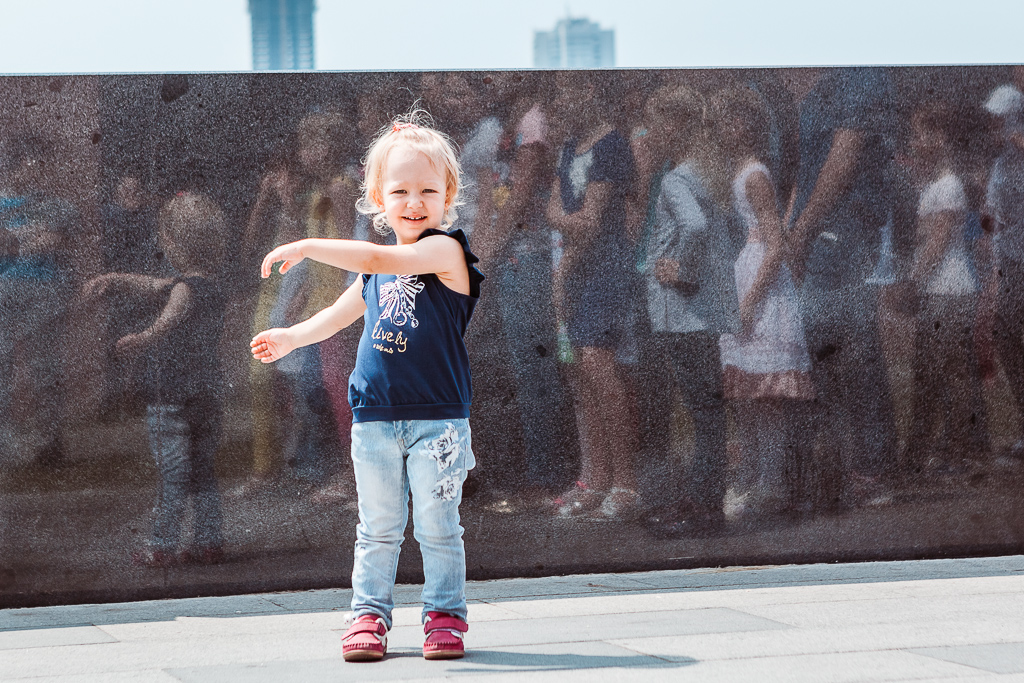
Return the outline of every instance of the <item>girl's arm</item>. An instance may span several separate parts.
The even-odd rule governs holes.
[[[775,189],[770,179],[762,172],[756,172],[751,174],[746,183],[746,193],[756,217],[765,245],[764,257],[749,291],[740,304],[740,315],[746,332],[751,329],[757,304],[763,299],[776,279],[784,257],[784,242]]]
[[[174,280],[167,278],[159,278],[133,273],[106,273],[90,280],[83,285],[82,291],[83,297],[90,298],[103,295],[109,292],[112,287],[125,287],[144,295],[155,295],[161,293],[168,287],[173,286]]]
[[[306,258],[356,273],[406,275],[435,273],[450,289],[469,295],[469,275],[462,246],[454,239],[441,235],[431,235],[413,244],[401,245],[378,245],[363,241],[338,239],[306,239],[280,246],[269,253],[264,259],[261,270],[262,277],[269,277],[275,262],[283,262],[279,272],[283,274]]]
[[[119,353],[126,354],[134,354],[153,344],[179,324],[186,314],[191,301],[191,291],[187,283],[179,282],[173,286],[168,301],[157,318],[151,326],[137,333],[126,335],[116,342],[115,350]]]
[[[857,169],[864,146],[864,133],[850,129],[839,129],[834,135],[828,156],[820,171],[807,203],[793,223],[792,239],[796,256],[796,266],[802,272],[812,241],[818,235],[814,231],[828,215],[840,198],[844,196],[855,179]]]
[[[256,335],[251,342],[251,350],[254,357],[264,363],[268,363],[278,360],[297,348],[323,341],[351,324],[362,316],[366,308],[362,295],[363,281],[359,276],[354,283],[339,297],[335,303],[306,320],[291,327],[270,329]]]

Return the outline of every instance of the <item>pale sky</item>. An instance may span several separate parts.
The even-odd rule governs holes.
[[[379,3],[319,0],[316,15],[316,66],[322,70],[530,68],[533,30],[549,30],[565,15],[585,16],[616,32],[616,67],[763,66],[826,64],[921,64],[1024,63],[1024,2],[1017,0],[861,0],[849,3],[826,0],[708,0],[700,3],[683,0],[575,0],[567,5],[549,0],[513,0],[504,4],[487,0],[385,0]],[[186,71],[243,71],[251,69],[250,22],[246,0],[0,0],[0,73],[81,73]]]

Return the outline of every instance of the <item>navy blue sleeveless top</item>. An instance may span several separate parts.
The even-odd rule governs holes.
[[[363,275],[364,328],[359,344],[355,367],[350,377],[349,396],[354,422],[449,419],[468,418],[472,394],[468,356],[463,337],[479,296],[483,276],[474,264],[480,260],[469,250],[468,240],[462,230],[444,231],[428,228],[418,238],[434,235],[446,235],[458,241],[464,250],[470,278],[470,292],[468,296],[450,289],[434,274],[410,275]]]

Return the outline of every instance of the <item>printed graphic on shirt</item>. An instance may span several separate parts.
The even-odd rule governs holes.
[[[408,346],[408,337],[400,330],[388,330],[384,321],[390,321],[395,327],[403,327],[407,324],[412,328],[419,327],[419,322],[414,315],[416,295],[424,289],[425,283],[419,281],[417,275],[398,275],[394,281],[384,283],[380,286],[379,305],[382,309],[378,321],[375,322],[371,337],[375,341],[373,348],[386,354],[404,353]]]
[[[395,326],[404,327],[408,322],[412,328],[418,327],[419,323],[414,315],[416,295],[424,289],[425,284],[419,281],[417,275],[398,275],[394,281],[385,283],[380,288],[379,304],[382,309],[380,320],[390,319]]]
[[[457,469],[450,475],[443,478],[436,483],[432,493],[434,498],[445,501],[450,501],[454,499],[459,491],[461,484],[461,480],[460,476],[462,469]]]
[[[444,470],[454,463],[460,452],[459,435],[458,431],[451,422],[447,422],[445,430],[441,436],[426,445],[426,451],[429,456],[435,460],[439,472]]]

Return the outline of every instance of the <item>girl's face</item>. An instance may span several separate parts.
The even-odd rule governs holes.
[[[394,229],[398,244],[413,244],[422,232],[431,228],[440,228],[447,206],[445,175],[437,168],[424,153],[406,146],[398,146],[391,151],[386,161],[381,187],[382,195],[380,206],[383,210],[388,223]]]

